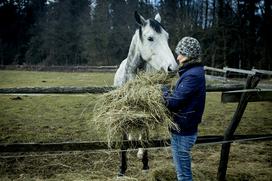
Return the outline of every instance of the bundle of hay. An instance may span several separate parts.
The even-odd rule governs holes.
[[[128,82],[123,86],[117,89],[107,93],[100,96],[94,108],[94,116],[93,120],[95,123],[97,128],[106,131],[109,145],[113,139],[125,133],[137,132],[145,129],[149,131],[155,130],[158,126],[171,127],[177,127],[172,121],[171,116],[167,108],[165,107],[161,89],[161,85],[169,82],[169,77],[165,73],[159,72],[160,73],[147,74],[143,74],[137,75],[136,79]]]

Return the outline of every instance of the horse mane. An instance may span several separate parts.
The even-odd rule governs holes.
[[[161,33],[161,30],[164,29],[165,29],[159,22],[154,19],[149,19],[150,24],[151,28],[153,28],[157,33]]]
[[[139,41],[139,37],[140,33],[138,32],[141,30],[136,30],[136,31],[132,39],[129,50],[127,58],[127,61],[125,69],[126,74],[124,74],[128,77],[126,77],[126,81],[129,80],[133,79],[135,76],[139,67],[142,66],[143,66],[144,61],[142,60],[141,56],[137,51],[137,41]]]

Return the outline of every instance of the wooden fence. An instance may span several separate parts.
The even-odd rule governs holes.
[[[78,66],[52,66],[34,65],[0,65],[0,69],[3,70],[18,70],[37,71],[48,71],[65,72],[114,72],[117,70],[118,66]]]
[[[234,134],[240,122],[244,112],[248,103],[248,102],[259,101],[271,101],[272,99],[272,89],[268,90],[264,95],[263,92],[265,92],[259,89],[251,90],[255,88],[256,88],[260,80],[260,78],[259,74],[254,74],[248,76],[245,87],[245,90],[242,90],[234,92],[227,92],[222,94],[222,96],[221,101],[222,99],[225,103],[228,102],[238,102],[238,105],[235,112],[229,125],[225,131],[224,136],[224,141],[232,140],[234,138]],[[231,143],[230,142],[222,144],[221,152],[220,161],[218,169],[217,177],[218,181],[225,180],[226,174],[229,155]],[[256,98],[256,94],[258,95]],[[265,98],[262,96],[266,96]]]
[[[269,77],[267,78],[271,78],[272,76],[272,71],[267,70],[263,70],[252,68],[251,70],[239,69],[235,68],[223,67],[223,69],[216,68],[205,66],[204,68],[207,74],[208,73],[209,73],[213,75],[220,76],[227,78],[231,75],[233,75],[232,76],[236,74],[241,75],[253,75],[257,74],[262,76],[262,78]]]
[[[197,144],[215,143],[222,144],[221,155],[217,176],[218,180],[225,180],[231,143],[235,141],[243,139],[252,140],[272,140],[272,134],[260,135],[234,135],[235,131],[238,126],[248,102],[265,101],[272,101],[272,89],[255,89],[260,79],[258,74],[250,74],[247,79],[246,85],[236,84],[225,84],[207,85],[207,92],[223,92],[221,98],[222,102],[226,103],[231,102],[238,102],[238,106],[228,127],[225,131],[224,135],[214,136],[199,136],[197,140]],[[89,150],[95,150],[108,149],[108,142],[95,142],[77,142],[55,143],[22,143],[4,144],[0,144],[0,152],[34,152],[61,151],[74,151],[78,150],[82,151]],[[114,89],[114,87],[87,87],[79,88],[73,87],[71,88],[63,87],[53,88],[1,88],[0,93],[5,94],[23,93],[32,94],[48,94],[52,93],[56,94],[75,93],[103,93]],[[112,148],[115,149],[121,149],[113,145],[122,145],[122,149],[126,150],[128,148],[137,148],[143,144],[147,147],[156,147],[169,146],[170,142],[167,138],[167,140],[150,140],[141,142],[137,141],[125,141],[117,143],[113,143]]]
[[[114,72],[118,69],[118,65],[112,66],[86,66],[88,65],[82,66],[53,66],[33,65],[0,65],[0,70],[21,70],[42,71],[48,71],[69,72]],[[223,69],[205,66],[204,68],[205,70],[213,75],[221,76],[226,78],[229,76],[233,73],[245,75],[253,75],[257,73],[261,74],[263,77],[267,77],[271,78],[272,76],[272,71],[266,70],[257,69],[253,68],[250,70],[239,69],[235,68],[223,67]]]
[[[119,145],[123,144],[126,148],[135,149],[141,147],[145,144],[145,148],[150,148],[165,147],[170,146],[170,139],[158,139],[154,140],[150,140],[146,141],[146,140],[139,141],[135,140],[127,141],[113,141],[109,147],[108,142],[104,141],[69,142],[51,143],[9,143],[5,144],[1,143],[0,146],[0,153],[16,153],[21,152],[19,153],[36,152],[49,152],[51,153],[56,152],[77,151],[100,150],[106,150],[110,148],[113,149],[120,149]],[[198,136],[196,144],[220,144],[228,142],[235,142],[251,140],[272,140],[272,134],[261,134],[259,135],[234,135],[233,139],[228,141],[224,141],[224,136],[220,135],[216,135]]]
[[[107,92],[115,89],[115,87],[107,86],[109,87],[31,87],[11,88],[0,88],[0,94],[72,94],[91,93],[96,94],[101,93],[105,93]],[[220,83],[222,84],[208,84],[206,88],[208,92],[228,91],[235,90],[243,89],[243,84],[226,84]]]

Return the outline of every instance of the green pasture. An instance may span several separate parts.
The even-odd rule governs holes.
[[[99,95],[93,94],[54,95],[0,95],[0,143],[29,142],[53,142],[76,141],[105,140],[105,133],[94,126],[92,122],[93,107]],[[118,169],[119,159],[118,153],[104,152],[99,153],[81,152],[67,155],[43,156],[35,156],[17,159],[13,158],[0,158],[0,180],[113,180]],[[15,71],[0,71],[0,87],[68,86],[103,86],[112,85],[114,73],[67,73],[45,72]],[[256,142],[236,143],[232,145],[228,173],[228,180],[268,180],[272,179],[271,150],[271,142]],[[148,174],[141,174],[141,162],[135,159],[136,152],[129,152],[129,164],[127,174],[129,180],[155,180],[159,178],[163,180],[173,180],[174,173],[170,149],[165,149],[150,151],[150,163],[151,169]],[[236,108],[237,104],[221,104],[220,99],[221,93],[207,93],[207,97],[204,117],[199,129],[199,135],[222,135],[229,123]],[[263,134],[272,132],[272,102],[260,102],[258,103],[249,103],[236,134]],[[216,174],[220,152],[220,145],[212,145],[206,146],[196,145],[193,150],[193,165],[195,180],[216,180]],[[150,134],[154,137],[166,136],[167,128],[161,128],[160,132]]]
[[[81,72],[83,73],[73,72],[48,72],[26,71],[12,71],[4,70],[6,71],[0,70],[0,88],[15,87],[37,87],[60,86],[91,86],[112,85],[114,73],[89,73]]]

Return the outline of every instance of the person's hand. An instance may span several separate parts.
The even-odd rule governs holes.
[[[163,97],[167,97],[170,91],[169,88],[169,86],[164,84],[162,85],[161,86],[161,90],[163,93]]]
[[[164,84],[162,85],[161,86],[161,91],[164,92],[168,92],[169,90],[169,86]]]

